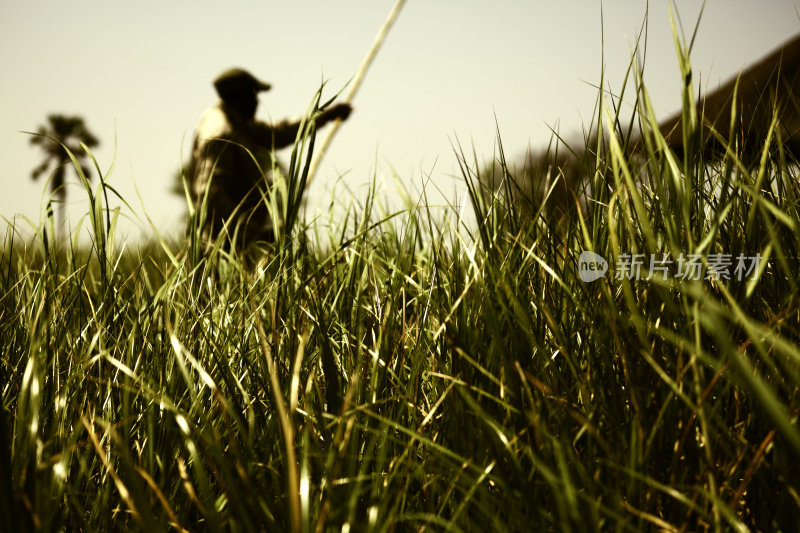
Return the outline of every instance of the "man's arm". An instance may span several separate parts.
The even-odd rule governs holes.
[[[352,112],[352,106],[348,103],[341,103],[330,108],[323,112],[317,120],[317,126],[320,127],[334,120],[346,120]]]
[[[270,148],[279,149],[292,145],[295,141],[302,121],[292,122],[286,120],[275,125],[269,125],[258,122],[258,128],[263,128],[259,136],[265,140]],[[317,127],[321,127],[330,122],[337,119],[346,120],[352,111],[352,105],[345,103],[332,106],[321,114],[316,120]]]

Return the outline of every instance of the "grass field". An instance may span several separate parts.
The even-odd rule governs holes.
[[[797,161],[782,151],[777,127],[754,163],[743,164],[733,145],[719,160],[707,160],[699,137],[680,159],[665,148],[641,86],[636,123],[645,134],[640,153],[632,156],[622,118],[601,98],[592,128],[605,130],[604,142],[582,148],[588,179],[575,193],[590,191],[593,199],[559,217],[548,213],[553,198],[528,202],[520,192],[547,181],[543,174],[524,175],[498,162],[504,185],[499,192],[485,190],[481,164],[457,150],[477,222],[468,224],[454,207],[444,216],[425,207],[425,197],[390,217],[378,213],[375,195],[351,207],[337,229],[304,225],[299,209],[314,132],[300,139],[283,185],[283,231],[274,247],[229,255],[222,242],[205,254],[194,224],[185,242],[121,246],[114,234],[116,212],[105,209],[109,187],[86,188],[94,244],[87,248],[57,237],[52,218],[44,221],[33,239],[21,241],[9,226],[0,262],[0,511],[2,531],[330,531],[797,531],[800,523],[800,286],[800,185]],[[605,259],[609,270],[599,280],[584,281],[590,267],[585,250]],[[689,84],[684,109],[686,132],[697,131]]]

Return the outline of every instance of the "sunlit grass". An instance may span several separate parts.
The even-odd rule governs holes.
[[[111,190],[103,180],[96,191],[87,186],[93,241],[90,249],[56,239],[51,218],[44,221],[33,240],[20,241],[9,227],[0,265],[0,382],[4,414],[0,437],[0,507],[4,529],[82,530],[379,531],[415,530],[490,531],[796,530],[799,512],[800,302],[797,278],[800,213],[797,163],[768,138],[756,166],[744,166],[734,148],[715,164],[703,159],[702,141],[680,161],[664,145],[641,85],[638,95],[642,149],[634,155],[616,110],[599,105],[593,129],[606,131],[580,149],[590,185],[572,189],[593,194],[575,205],[521,198],[522,178],[499,161],[506,186],[499,194],[487,189],[478,162],[457,151],[478,224],[464,221],[455,207],[444,217],[417,201],[388,216],[378,209],[374,191],[351,206],[337,228],[306,226],[297,213],[313,146],[313,126],[305,130],[271,209],[284,220],[276,243],[241,253],[230,250],[223,237],[207,250],[201,239],[196,211],[185,242],[115,246],[115,212],[105,209]],[[693,254],[706,271],[715,254],[761,254],[760,267],[740,279],[680,279],[677,262],[651,274],[646,263],[638,276],[618,275],[630,254],[675,258]],[[604,257],[611,268],[605,277],[590,283],[581,280],[578,257],[586,249]],[[523,177],[544,184],[545,175]]]

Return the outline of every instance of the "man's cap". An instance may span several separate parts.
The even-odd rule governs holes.
[[[261,81],[245,70],[240,68],[231,68],[219,75],[214,81],[214,86],[218,94],[224,99],[228,95],[240,94],[247,91],[261,92],[270,90],[271,85]]]

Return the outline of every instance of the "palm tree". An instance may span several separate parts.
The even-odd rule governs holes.
[[[50,114],[47,118],[47,124],[38,128],[37,134],[30,138],[30,144],[40,146],[44,153],[44,158],[41,164],[34,169],[31,174],[32,179],[36,180],[54,164],[54,169],[52,174],[51,189],[62,203],[62,209],[66,196],[66,190],[64,186],[64,180],[67,166],[71,161],[67,151],[71,152],[88,178],[89,174],[86,162],[86,154],[79,144],[83,143],[88,149],[96,146],[100,143],[95,136],[89,131],[81,117],[56,114]],[[58,219],[63,220],[63,211]]]

